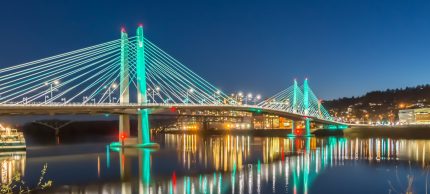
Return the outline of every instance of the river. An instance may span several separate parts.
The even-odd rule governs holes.
[[[153,137],[153,141],[159,143],[161,147],[159,150],[133,149],[110,149],[108,141],[92,143],[87,142],[55,145],[32,145],[24,152],[1,153],[1,183],[9,182],[16,173],[22,174],[25,181],[32,185],[36,184],[44,164],[49,165],[44,179],[53,181],[53,186],[45,193],[151,193],[155,194],[174,193],[184,193],[188,194],[199,193],[290,193],[294,194],[305,193],[357,194],[368,193],[425,193],[427,188],[428,166],[430,159],[430,140],[414,140],[379,138],[345,138],[339,137],[317,138],[258,137],[246,136],[209,136],[166,134]]]

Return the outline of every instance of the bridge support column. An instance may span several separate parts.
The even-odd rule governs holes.
[[[293,113],[297,113],[297,104],[298,90],[298,86],[297,81],[298,80],[294,79],[293,89],[293,93],[292,106]],[[296,121],[292,120],[292,126],[291,133],[287,136],[293,137],[295,136],[294,132],[296,127]]]
[[[305,136],[311,136],[310,129],[311,131],[311,125],[310,120],[311,119],[307,118],[305,120],[305,128],[306,132],[305,130]]]
[[[136,52],[136,60],[137,82],[137,91],[138,103],[141,105],[147,105],[147,92],[146,73],[144,40],[143,31],[143,26],[139,26],[137,29],[136,36],[137,41],[136,42],[137,51]],[[148,111],[147,109],[143,109],[138,111],[138,143],[140,147],[158,147],[158,144],[152,143],[150,141],[150,128],[149,124]]]
[[[129,45],[128,36],[125,30],[126,29],[121,29],[121,42],[120,75],[120,82],[119,86],[120,92],[120,98],[119,100],[121,104],[128,104],[129,102],[129,86],[128,88],[129,82],[129,64],[128,57]],[[129,138],[130,136],[130,119],[129,115],[119,115],[119,137],[118,137],[120,142],[122,141],[121,137],[124,136],[125,138]]]
[[[306,116],[305,117],[305,135],[303,136],[311,136],[310,129],[311,127],[310,122],[310,118],[308,116],[310,107],[309,100],[309,87],[307,77],[304,81],[303,86],[303,96],[304,112]]]
[[[294,132],[296,127],[296,121],[292,120],[292,122],[291,127],[292,125],[291,130],[291,134],[290,135],[294,136]]]

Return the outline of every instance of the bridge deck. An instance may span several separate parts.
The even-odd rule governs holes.
[[[86,114],[137,114],[140,109],[150,109],[154,110],[159,109],[167,109],[173,107],[180,109],[205,110],[228,110],[254,112],[272,114],[295,120],[302,120],[307,117],[318,123],[327,124],[345,124],[339,122],[327,120],[320,118],[298,114],[276,109],[271,109],[253,105],[233,105],[219,104],[215,105],[211,104],[204,105],[200,104],[177,104],[155,103],[140,104],[134,103],[123,104],[111,103],[98,104],[82,103],[70,103],[66,104],[62,103],[54,104],[0,104],[0,115],[63,115]]]

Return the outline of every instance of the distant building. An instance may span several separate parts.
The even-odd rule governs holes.
[[[430,124],[430,108],[417,108],[415,109],[409,109],[399,110],[399,122],[403,124]]]
[[[398,117],[399,115],[399,122],[403,124],[411,124],[415,122],[414,111],[414,109],[402,109],[404,110],[399,110]]]

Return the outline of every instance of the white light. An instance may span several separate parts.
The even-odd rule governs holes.
[[[252,93],[250,93],[246,96],[248,96],[248,98],[252,98]]]
[[[256,97],[259,101],[261,99],[261,95],[258,94]]]
[[[60,83],[59,80],[55,80],[53,83],[56,85],[58,85]]]
[[[220,90],[217,90],[216,93],[217,94],[219,95],[221,92]]]
[[[113,83],[112,86],[113,89],[117,88],[117,84],[115,83]]]
[[[240,92],[237,94],[241,97],[244,95],[242,94],[244,93]]]
[[[194,90],[195,89],[191,88],[189,90],[190,93],[194,92]]]
[[[160,91],[160,87],[157,86],[156,89],[158,91]]]

